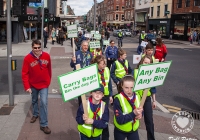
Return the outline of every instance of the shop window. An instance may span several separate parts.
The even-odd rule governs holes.
[[[153,13],[154,7],[151,7],[151,17],[153,17]]]
[[[182,0],[178,0],[177,4],[177,8],[182,8]]]
[[[177,20],[175,21],[174,30],[174,34],[179,35],[184,35],[184,29],[185,21],[183,20]]]
[[[185,0],[185,7],[190,7],[190,0]]]
[[[157,17],[161,16],[160,15],[160,6],[157,6]]]

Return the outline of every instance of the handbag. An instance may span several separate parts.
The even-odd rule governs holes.
[[[53,41],[56,41],[56,37],[53,37]]]

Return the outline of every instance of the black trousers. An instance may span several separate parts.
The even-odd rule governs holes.
[[[44,48],[46,48],[47,42],[47,38],[44,38]]]
[[[82,101],[81,96],[78,96],[78,101],[79,107],[82,103]]]
[[[101,139],[104,140],[109,140],[109,129],[107,126],[104,130],[103,128],[102,137]],[[102,98],[102,102],[103,100],[108,106],[109,104],[109,97],[110,96],[106,95]]]
[[[143,108],[144,112],[144,119],[146,127],[147,133],[147,140],[155,140],[154,131],[153,115],[152,104],[151,105],[151,100],[150,96],[148,96],[145,101]]]
[[[113,64],[116,59],[112,59],[108,60],[107,58],[107,66],[110,70],[111,65]]]
[[[127,139],[128,140],[139,140],[139,136],[138,131],[130,132],[131,133],[126,133],[121,131],[116,128],[114,128],[114,140],[125,140],[126,137]]]

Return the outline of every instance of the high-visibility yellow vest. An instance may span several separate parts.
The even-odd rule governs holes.
[[[143,94],[143,90],[139,90],[134,92],[136,93],[136,94],[141,96],[142,98]],[[134,79],[136,80],[138,73],[138,69],[134,69]],[[151,93],[149,89],[147,95],[147,96],[151,96]]]
[[[80,125],[79,123],[78,127],[78,131],[85,135],[86,136],[90,138],[91,137],[97,137],[101,135],[103,130],[104,129],[100,129],[94,128],[94,129],[93,131],[93,126],[91,125],[86,124]],[[101,101],[101,106],[99,112],[97,114],[99,115],[100,119],[101,119],[104,112],[105,106],[105,102]],[[93,118],[94,115],[90,107],[90,103],[91,102],[87,101],[87,106],[89,118]]]
[[[143,39],[144,41],[146,34],[141,34],[141,39]]]
[[[122,32],[119,32],[118,35],[120,37],[122,37],[123,33],[122,35]]]
[[[126,123],[127,124],[118,124],[117,120],[116,119],[115,114],[114,117],[114,123],[115,127],[124,132],[128,132],[135,131],[139,128],[140,123],[139,120],[137,120],[133,123],[134,120],[131,121]],[[117,98],[118,98],[120,103],[121,108],[122,106],[123,115],[125,115],[131,113],[133,110],[132,106],[130,104],[127,100],[128,99],[124,98],[122,94],[119,94],[114,97]],[[135,104],[136,108],[138,108],[140,103],[140,98],[137,94],[136,97]]]
[[[105,87],[104,85],[104,95],[109,95],[109,90],[108,86],[110,77],[110,72],[108,67],[105,67],[104,72],[104,77],[106,85]],[[98,73],[98,75],[100,80],[100,84],[102,84],[101,76],[102,75]]]
[[[121,79],[122,78],[126,75],[126,72],[122,64],[117,60],[115,62],[116,65],[115,76]],[[128,70],[128,62],[129,61],[125,60],[125,65],[127,68]]]
[[[152,57],[153,63],[157,63],[155,60],[155,58],[152,54]],[[147,54],[143,54],[142,57],[143,57]]]
[[[93,51],[93,57],[95,58],[97,56],[102,54],[101,50],[100,52],[95,51],[97,50],[95,48]]]

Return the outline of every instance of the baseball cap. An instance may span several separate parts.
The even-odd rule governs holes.
[[[103,94],[104,92],[104,87],[101,83],[100,86],[100,87],[92,91],[92,92],[101,91]]]

